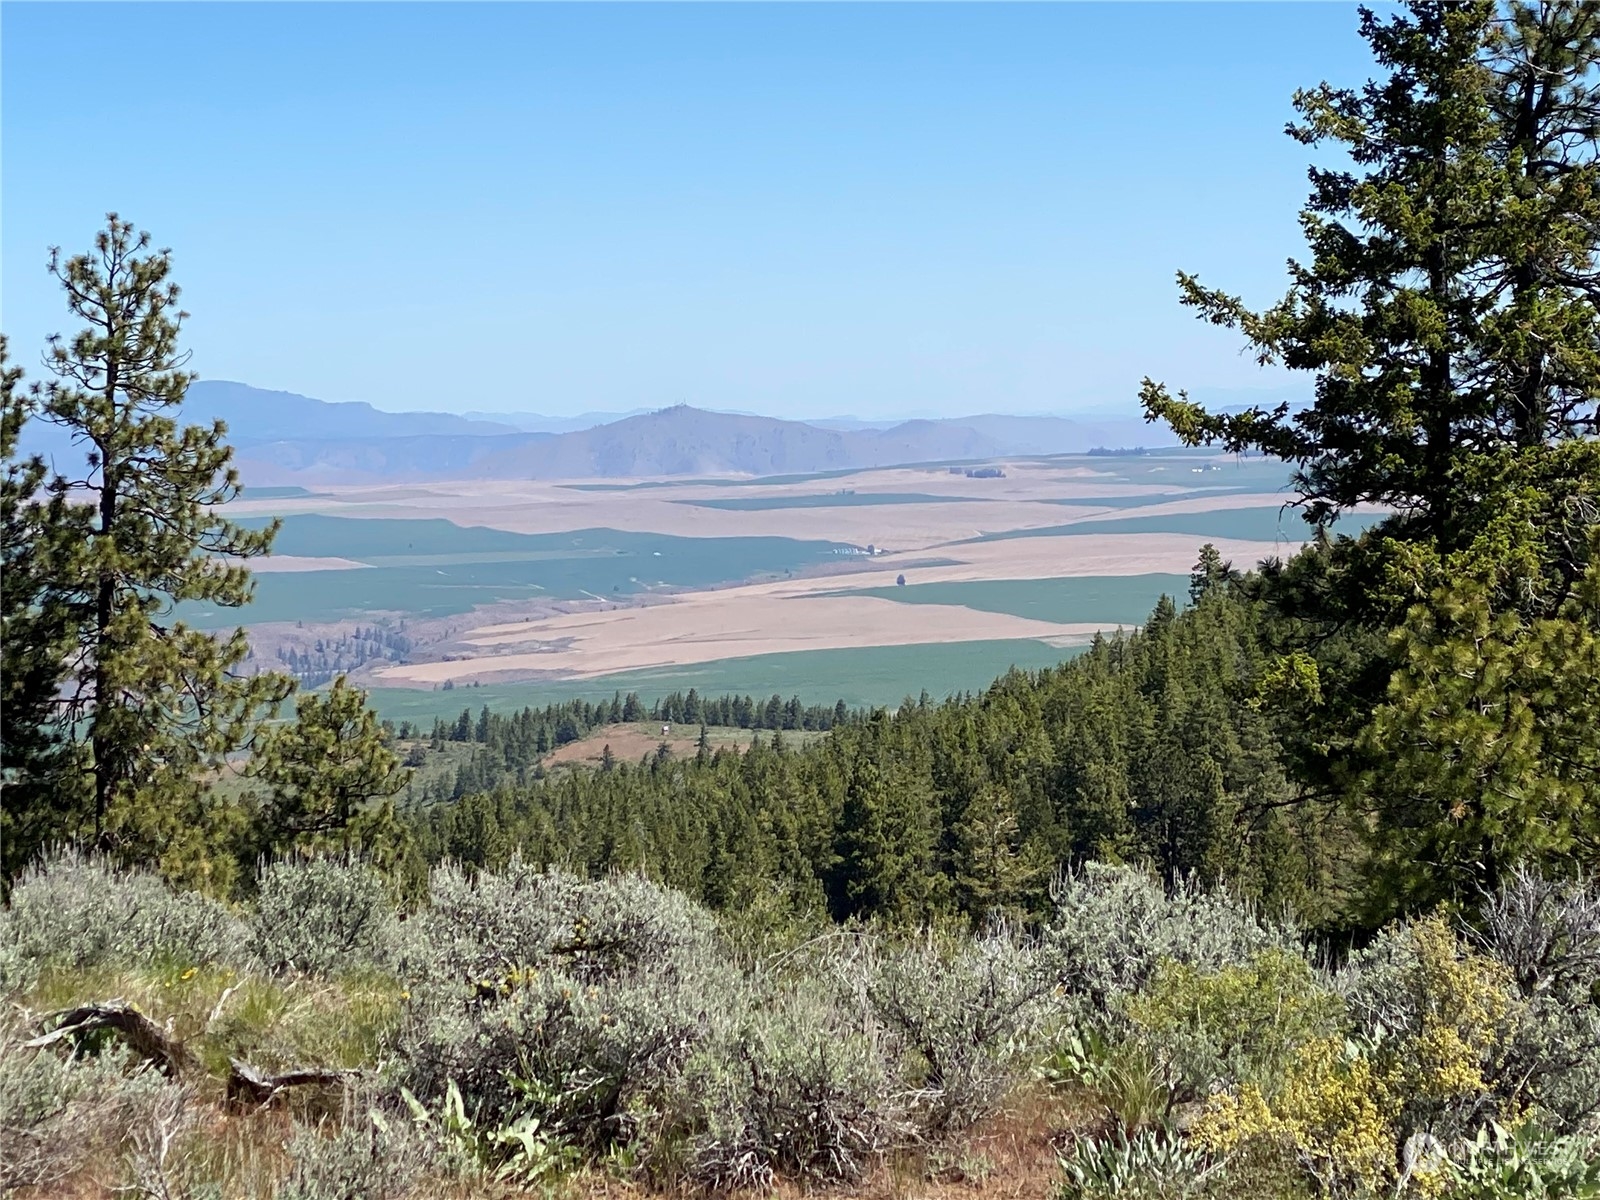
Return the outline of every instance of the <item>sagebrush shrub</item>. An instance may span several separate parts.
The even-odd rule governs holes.
[[[421,1096],[436,1096],[458,1083],[474,1121],[491,1132],[534,1118],[541,1130],[595,1154],[622,1152],[648,1175],[721,1186],[761,1186],[779,1172],[820,1179],[854,1178],[886,1147],[906,1135],[905,1102],[918,1089],[888,1064],[899,1037],[878,1020],[866,998],[866,961],[851,937],[773,972],[739,967],[706,911],[674,892],[629,876],[595,881],[513,865],[505,872],[471,879],[448,869],[435,874],[431,907],[408,923],[404,970],[414,994],[399,1047],[406,1081]],[[940,1042],[951,1091],[968,1103],[970,1064]],[[918,1011],[937,1007],[942,995],[927,972],[919,980]],[[1002,1022],[968,1055],[992,1055],[1010,1027]]]
[[[889,942],[878,938],[866,943],[858,967],[873,1014],[886,1033],[890,1049],[900,1055],[899,1074],[918,1089],[917,1108],[925,1125],[934,1133],[967,1126],[994,1111],[1021,1073],[1020,1058],[1039,1051],[1056,979],[1035,947],[1002,927],[977,938],[939,941],[931,934],[914,941]]]
[[[255,909],[250,922],[253,949],[260,961],[273,971],[293,970],[325,976],[390,965],[396,954],[397,919],[382,879],[369,865],[356,861],[327,858],[280,861],[262,868]]]
[[[31,867],[16,881],[9,908],[0,914],[0,941],[10,948],[0,962],[0,988],[19,991],[41,964],[79,968],[105,964],[136,966],[167,960],[194,965],[242,966],[249,962],[249,930],[224,904],[196,892],[176,892],[151,871],[117,869],[104,860],[71,852]]]
[[[397,1200],[415,1194],[416,1185],[439,1160],[431,1141],[403,1117],[394,1114],[368,1113],[345,1120],[335,1129],[298,1127],[288,1146],[291,1169],[275,1193],[276,1200]]]
[[[691,987],[674,978],[656,975],[590,984],[557,969],[533,972],[507,995],[469,998],[452,1003],[434,999],[417,1009],[402,1039],[401,1051],[417,1095],[434,1095],[450,1080],[456,1080],[475,1107],[477,1119],[493,1126],[507,1123],[533,1108],[556,1130],[594,1149],[632,1144],[642,1115],[652,1114],[690,1053],[707,1039],[714,1016],[722,1007],[704,985]]]
[[[1522,1018],[1511,1037],[1499,1073],[1505,1081],[1525,1081],[1526,1094],[1564,1129],[1575,1130],[1600,1121],[1600,887],[1586,880],[1547,880],[1527,870],[1518,870],[1486,903],[1480,915],[1479,941],[1510,973],[1525,1003]]]
[[[1485,903],[1480,914],[1482,944],[1508,969],[1525,997],[1552,994],[1572,1003],[1600,1002],[1600,888],[1584,880],[1549,880],[1523,867],[1517,870]]]
[[[888,1071],[879,1047],[857,1008],[824,982],[808,978],[787,983],[745,1005],[737,1023],[690,1058],[677,1087],[665,1130],[669,1147],[674,1122],[690,1131],[686,1173],[698,1183],[721,1188],[765,1188],[779,1172],[818,1182],[854,1180],[886,1150],[908,1134],[902,1089]]]
[[[407,922],[402,968],[414,995],[399,1047],[408,1080],[419,1096],[434,1096],[455,1079],[483,1122],[502,1125],[534,1108],[556,1130],[590,1147],[632,1143],[642,1122],[656,1121],[659,1100],[690,1053],[710,1036],[711,1026],[737,1011],[737,974],[722,958],[711,916],[680,894],[636,878],[618,877],[592,883],[560,871],[537,871],[515,861],[507,870],[470,879],[448,867],[434,873],[430,907]]]
[[[0,1025],[0,1195],[22,1187],[46,1187],[74,1173],[88,1163],[118,1153],[130,1130],[140,1127],[162,1093],[171,1088],[154,1069],[143,1068],[118,1049],[94,1056],[74,1056],[60,1047],[34,1048],[26,1046],[29,1030],[8,1019]]]
[[[1178,963],[1206,971],[1247,964],[1265,950],[1299,953],[1299,932],[1286,922],[1267,921],[1246,904],[1222,892],[1208,893],[1191,883],[1181,883],[1169,894],[1154,875],[1134,868],[1091,863],[1058,879],[1051,892],[1055,908],[1040,945],[1066,990],[1077,998],[1086,1016],[1103,1018],[1114,1013],[1119,999],[1144,989],[1164,963]]]
[[[504,870],[471,877],[451,866],[438,867],[430,877],[428,906],[405,923],[400,969],[407,979],[489,985],[513,971],[554,965],[585,982],[618,977],[645,967],[661,970],[685,970],[720,953],[716,925],[709,913],[680,893],[631,875],[591,881],[557,869],[544,870],[515,859]]]

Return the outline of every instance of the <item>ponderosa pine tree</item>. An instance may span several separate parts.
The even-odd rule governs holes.
[[[1149,419],[1166,420],[1185,441],[1260,450],[1297,464],[1296,485],[1313,521],[1325,522],[1362,503],[1392,507],[1410,537],[1435,537],[1447,551],[1470,539],[1508,453],[1594,434],[1600,379],[1592,298],[1600,289],[1594,254],[1600,215],[1594,146],[1600,105],[1590,93],[1588,77],[1600,62],[1593,6],[1569,3],[1514,6],[1504,22],[1491,3],[1419,3],[1404,17],[1362,16],[1362,33],[1389,77],[1357,91],[1323,85],[1294,98],[1304,121],[1289,132],[1306,145],[1338,144],[1361,171],[1312,168],[1313,193],[1301,216],[1312,253],[1308,263],[1291,263],[1292,290],[1263,313],[1180,272],[1181,299],[1210,322],[1242,331],[1261,361],[1316,373],[1316,404],[1292,416],[1288,406],[1216,415],[1146,379],[1142,396]]]
[[[1293,662],[1305,702],[1285,722],[1308,792],[1344,796],[1364,814],[1374,833],[1380,915],[1491,887],[1510,862],[1533,858],[1549,868],[1596,862],[1600,723],[1562,716],[1573,697],[1591,710],[1600,685],[1593,642],[1600,448],[1595,439],[1600,383],[1600,184],[1599,11],[1585,3],[1416,3],[1387,20],[1363,10],[1360,29],[1387,77],[1355,91],[1324,85],[1295,97],[1304,122],[1289,129],[1305,145],[1336,144],[1355,167],[1311,170],[1312,195],[1301,217],[1312,255],[1292,265],[1288,296],[1261,313],[1180,273],[1181,299],[1211,322],[1242,331],[1261,361],[1316,373],[1316,401],[1307,409],[1214,414],[1147,379],[1141,394],[1149,420],[1166,420],[1186,442],[1263,451],[1291,462],[1308,519],[1323,527],[1359,504],[1382,505],[1394,514],[1358,539],[1321,537],[1303,556],[1268,571],[1258,590],[1284,618],[1281,649],[1315,648]]]
[[[49,594],[77,615],[65,678],[62,728],[81,738],[79,762],[91,798],[86,822],[97,843],[128,857],[159,860],[169,872],[205,873],[208,812],[201,776],[248,742],[263,712],[286,698],[292,683],[282,676],[239,674],[249,648],[242,629],[221,637],[192,629],[173,613],[185,601],[237,608],[249,600],[253,589],[243,560],[268,552],[276,527],[246,531],[216,511],[240,490],[223,424],[180,427],[176,416],[191,380],[178,339],[182,319],[168,251],[150,251],[150,237],[112,213],[92,252],[67,258],[52,249],[49,266],[83,328],[69,339],[52,338],[46,361],[56,376],[42,391],[42,415],[68,430],[85,455],[83,471],[51,480],[52,495],[87,518],[88,529],[74,570],[50,581]]]
[[[262,739],[249,773],[266,785],[269,793],[258,820],[263,849],[276,855],[296,846],[308,848],[336,845],[345,850],[358,847],[370,853],[396,829],[391,809],[381,805],[404,789],[412,774],[390,747],[374,712],[366,705],[366,693],[352,686],[342,674],[325,693],[302,693],[298,700],[296,720],[274,729]]]

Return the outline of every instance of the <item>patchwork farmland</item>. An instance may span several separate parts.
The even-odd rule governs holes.
[[[1200,544],[1210,542],[1241,565],[1289,552],[1305,539],[1306,525],[1284,503],[1282,466],[1176,450],[1127,457],[1073,456],[1002,460],[987,478],[941,464],[778,477],[587,482],[493,481],[250,491],[234,506],[248,525],[282,520],[274,556],[259,574],[255,602],[245,610],[194,608],[184,615],[200,627],[249,626],[258,660],[286,662],[309,682],[346,670],[387,714],[406,718],[460,710],[460,688],[474,689],[474,702],[530,703],[623,690],[655,695],[686,688],[800,696],[808,702],[894,703],[932,677],[944,693],[977,687],[1012,665],[1033,668],[1061,660],[1101,631],[1140,625],[1162,594],[1182,596]],[[357,647],[343,658],[328,647]]]

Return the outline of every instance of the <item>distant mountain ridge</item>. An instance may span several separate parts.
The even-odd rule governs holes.
[[[190,386],[183,409],[186,420],[199,423],[219,418],[226,422],[234,445],[274,440],[456,436],[496,436],[516,433],[520,430],[510,423],[476,419],[442,412],[388,412],[361,401],[328,402],[285,391],[266,390],[231,381],[200,380]]]
[[[727,474],[768,475],[998,455],[1002,448],[971,430],[927,421],[901,423],[886,430],[834,431],[806,423],[758,416],[712,412],[680,405],[507,450],[480,463],[492,477],[543,479]]]
[[[1098,445],[1172,444],[1171,438],[1137,420],[1081,422],[1062,417],[983,414],[961,418],[874,422],[837,418],[824,424],[678,406],[592,423],[586,418],[543,418],[536,414],[454,414],[438,412],[388,412],[363,402],[329,403],[293,393],[260,389],[232,381],[199,381],[190,387],[182,417],[193,424],[224,420],[243,479],[253,485],[401,482],[434,479],[562,479],[733,474],[757,476],[1033,454],[1084,452]],[[27,426],[24,452],[43,452],[64,464],[80,454],[57,428],[35,420]],[[529,428],[542,421],[558,429]]]

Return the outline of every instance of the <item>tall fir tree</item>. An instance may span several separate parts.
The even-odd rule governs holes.
[[[1413,2],[1395,16],[1362,11],[1361,31],[1386,76],[1357,90],[1322,85],[1295,97],[1303,121],[1289,130],[1303,144],[1338,146],[1348,163],[1311,170],[1312,194],[1301,216],[1312,254],[1292,267],[1288,296],[1261,313],[1180,273],[1181,298],[1209,321],[1241,331],[1261,361],[1316,373],[1314,405],[1213,414],[1147,378],[1141,395],[1150,420],[1166,420],[1185,441],[1264,451],[1296,464],[1295,486],[1320,536],[1296,561],[1272,565],[1255,587],[1281,617],[1277,638],[1286,658],[1276,677],[1302,683],[1283,728],[1306,793],[1347,799],[1373,831],[1374,919],[1494,886],[1510,863],[1533,860],[1553,870],[1595,865],[1598,848],[1586,813],[1600,803],[1600,724],[1563,719],[1567,698],[1600,694],[1592,642],[1600,479],[1597,405],[1600,401],[1600,104],[1593,81],[1600,64],[1600,13],[1584,3]],[[1326,526],[1367,503],[1392,513],[1359,538],[1328,537]]]

